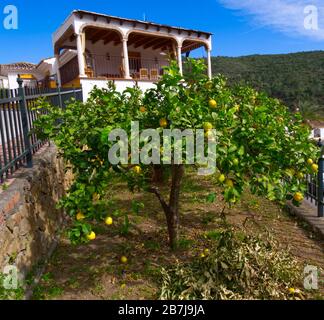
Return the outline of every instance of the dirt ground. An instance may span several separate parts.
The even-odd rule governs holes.
[[[117,183],[107,196],[114,199],[115,209],[119,209],[125,212],[131,212],[131,203],[133,199],[145,203],[145,208],[140,211],[138,215],[134,214],[130,217],[133,226],[125,237],[120,234],[119,221],[115,222],[113,226],[97,225],[95,230],[98,235],[96,240],[89,244],[72,246],[64,235],[59,245],[47,266],[40,282],[34,289],[33,299],[88,299],[156,299],[159,288],[159,269],[173,264],[178,260],[187,262],[194,256],[199,255],[208,245],[206,234],[218,228],[220,224],[220,214],[224,206],[220,192],[217,192],[217,200],[213,203],[209,203],[205,200],[211,192],[215,192],[215,188],[208,179],[190,175],[185,180],[182,188],[181,207],[181,236],[179,244],[179,249],[175,252],[170,252],[167,242],[167,235],[165,219],[161,208],[154,195],[147,193],[141,193],[133,194],[128,191],[125,185]],[[289,248],[294,256],[304,264],[311,264],[324,268],[324,241],[311,232],[306,224],[289,215],[277,205],[269,201],[247,194],[238,205],[225,211],[228,221],[238,228],[242,228],[244,223],[246,228],[253,232],[262,232],[267,229],[284,248]],[[129,259],[126,265],[120,263],[120,256],[125,256]]]

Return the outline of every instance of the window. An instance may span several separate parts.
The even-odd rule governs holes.
[[[314,137],[316,138],[320,138],[321,136],[321,130],[319,129],[314,129]]]

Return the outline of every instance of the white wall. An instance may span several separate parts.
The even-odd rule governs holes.
[[[11,89],[17,89],[19,86],[17,81],[18,77],[18,74],[25,74],[22,72],[17,71],[17,73],[8,73],[8,88]],[[36,86],[36,81],[32,79],[24,79],[23,82],[24,85],[27,85],[31,87]],[[27,74],[32,74],[37,79],[41,79],[41,76],[37,73],[36,75],[34,72],[30,72]]]
[[[81,84],[83,91],[83,100],[85,103],[88,98],[90,93],[94,87],[95,86],[102,89],[107,87],[107,80],[97,80],[89,79],[83,78],[85,79],[81,79]],[[120,92],[123,92],[126,88],[131,87],[131,88],[135,86],[136,82],[131,80],[115,80],[116,89]],[[149,81],[138,81],[138,86],[144,91],[148,89],[156,87],[154,83]]]
[[[0,77],[0,88],[8,89],[9,88],[9,84],[8,79],[7,77]]]
[[[316,129],[312,129],[311,134],[311,138],[318,140],[320,137],[323,141],[324,139],[324,128],[316,128],[318,129],[314,128]],[[318,135],[318,130],[320,134],[320,136],[318,136]]]
[[[8,74],[8,81],[9,89],[17,89],[19,86],[17,82],[18,75],[17,74],[13,74],[12,73]]]

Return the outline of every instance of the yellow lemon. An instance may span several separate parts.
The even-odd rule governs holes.
[[[304,199],[302,198],[304,198],[302,193],[298,192],[296,193],[295,194],[293,198],[295,201],[300,202]]]
[[[135,166],[133,169],[133,171],[137,174],[141,174],[142,170],[140,166]]]
[[[159,119],[161,120],[159,121],[160,127],[165,128],[167,127],[168,123],[168,122],[165,118],[161,118],[163,119]]]
[[[225,183],[226,185],[227,186],[231,188],[234,187],[234,184],[232,180],[231,179],[227,179]]]
[[[203,253],[201,253],[200,257],[203,258],[205,258],[205,254]]]
[[[220,174],[222,175],[219,175],[218,180],[221,184],[222,183],[226,180],[226,178],[224,174]]]
[[[140,112],[144,113],[148,110],[143,106],[141,106],[140,108]]]
[[[318,165],[314,163],[314,165],[313,163],[311,167],[312,171],[317,172],[318,170]]]
[[[79,212],[78,213],[76,216],[77,221],[80,221],[85,219],[86,217],[83,213]]]
[[[124,264],[125,264],[129,261],[128,260],[126,256],[122,256],[120,259],[120,262]]]
[[[217,103],[216,100],[212,99],[210,100],[209,101],[209,106],[211,109],[215,109],[217,107]]]
[[[307,162],[308,165],[312,165],[314,163],[312,159],[308,159]]]
[[[290,294],[294,294],[295,293],[295,289],[293,288],[289,288],[289,292]]]
[[[87,235],[87,239],[91,241],[96,239],[96,235],[95,232],[92,231],[91,233]]]
[[[240,105],[236,104],[235,104],[234,108],[235,112],[239,112],[240,110]]]
[[[94,193],[93,196],[93,201],[97,201],[100,200],[100,195],[96,193]]]
[[[107,217],[105,220],[105,224],[108,225],[108,226],[113,224],[113,218],[111,217]]]
[[[298,180],[299,179],[303,179],[304,178],[304,174],[302,172],[298,172],[297,175]]]
[[[209,131],[209,130],[213,129],[213,125],[211,123],[207,122],[205,123],[204,123],[203,127],[205,131]]]
[[[204,251],[204,254],[207,255],[211,252],[210,251],[207,247]]]

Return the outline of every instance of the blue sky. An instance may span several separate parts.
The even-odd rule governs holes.
[[[239,56],[252,54],[283,53],[324,49],[324,37],[320,31],[315,34],[304,30],[303,25],[303,7],[309,4],[315,4],[319,9],[319,21],[324,20],[324,1],[280,0],[190,0],[183,1],[167,0],[160,1],[144,0],[119,0],[58,0],[54,1],[24,0],[0,0],[0,64],[18,61],[24,61],[37,62],[43,58],[53,55],[51,35],[64,20],[73,9],[82,9],[129,18],[142,19],[144,12],[148,21],[209,31],[213,33],[213,55]],[[9,4],[16,5],[19,13],[19,30],[5,30],[2,23],[5,16],[3,12],[4,7]],[[201,50],[198,54],[204,54]]]

